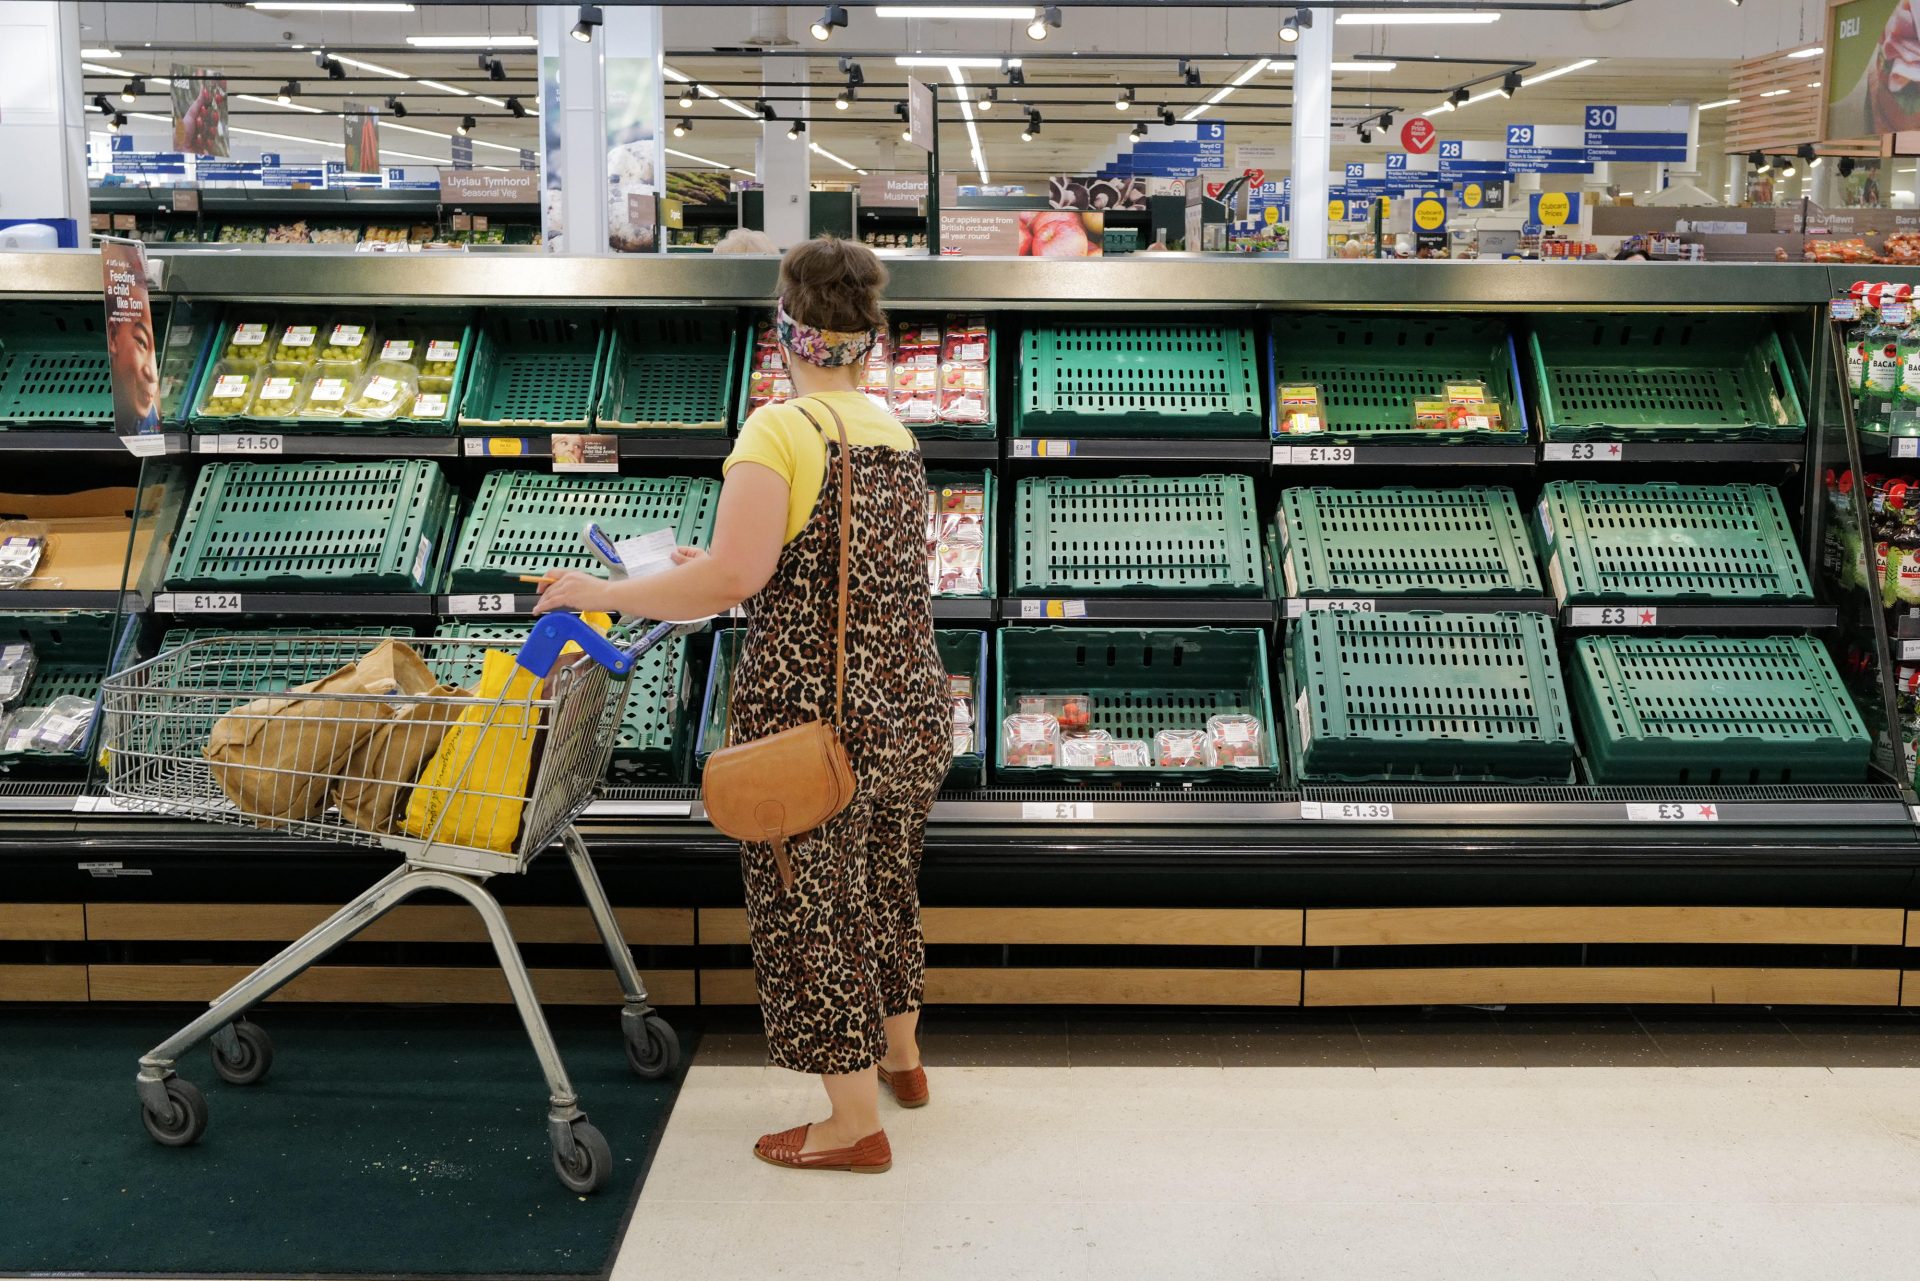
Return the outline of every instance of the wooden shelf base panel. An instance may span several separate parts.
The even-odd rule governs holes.
[[[63,964],[36,964],[32,965],[0,965],[0,1003],[19,1002],[85,1002],[89,1000],[89,979],[87,966]]]
[[[923,909],[923,930],[928,944],[1063,945],[1117,946],[1124,945],[1251,947],[1297,947],[1301,944],[1303,913],[1297,909],[1080,908],[982,908],[932,907]],[[744,908],[705,908],[698,910],[700,944],[745,945],[749,940]]]
[[[1092,968],[933,968],[926,972],[926,1000],[931,1005],[1087,1005],[1130,1004],[1160,1006],[1221,1007],[1243,1006],[1288,1007],[1300,1005],[1300,972],[1295,970]],[[758,1003],[752,970],[701,970],[700,995],[701,1005],[750,1005]]]
[[[86,906],[85,938],[113,942],[222,941],[288,942],[300,937],[336,911],[339,905],[273,904],[165,904],[107,903]],[[355,937],[358,942],[487,943],[488,937],[478,913],[463,905],[400,905]],[[517,941],[522,944],[598,944],[601,940],[585,907],[507,907],[506,914]],[[688,946],[694,943],[694,909],[617,908],[615,913],[627,942],[633,946]]]
[[[83,905],[52,903],[0,903],[0,941],[38,941],[53,942],[80,941],[86,938]]]
[[[499,970],[467,967],[322,966],[310,969],[270,999],[274,1001],[367,1004],[501,1004],[511,1000],[505,981]],[[93,1002],[210,1002],[251,972],[250,967],[218,965],[93,965],[76,1000],[86,1000],[89,985]],[[595,969],[535,969],[530,972],[534,988],[543,1004],[621,1006],[623,998],[611,969]],[[694,1002],[694,976],[690,970],[647,971],[642,974],[652,1003],[665,1006],[691,1006]]]
[[[1680,1004],[1894,1006],[1901,1003],[1901,974],[1898,970],[1674,967],[1502,967],[1472,968],[1309,970],[1304,975],[1304,1005],[1318,1006],[1537,1004]]]
[[[1901,946],[1906,922],[1900,909],[1685,907],[1578,907],[1522,906],[1492,907],[1318,909],[1306,912],[1305,939],[1307,946],[1361,946],[1600,943],[1629,944],[1731,944]]]

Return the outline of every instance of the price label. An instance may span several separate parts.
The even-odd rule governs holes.
[[[229,435],[223,434],[218,437],[218,452],[222,454],[265,454],[278,455],[284,452],[284,437],[277,434],[251,434]]]
[[[516,612],[516,598],[512,594],[497,593],[457,596],[449,597],[448,612],[455,615],[486,614],[510,614]]]
[[[309,400],[313,403],[326,403],[343,401],[346,393],[346,383],[344,379],[322,378],[315,382],[310,393]]]
[[[1604,463],[1624,461],[1624,445],[1617,442],[1549,442],[1543,446],[1543,458],[1547,461],[1562,461]]]
[[[1660,803],[1628,803],[1626,807],[1628,820],[1632,822],[1719,822],[1719,816],[1717,805],[1697,802],[1664,802]]]
[[[444,418],[447,411],[447,403],[445,395],[441,393],[422,393],[415,399],[410,415],[417,418]]]
[[[1920,438],[1914,437],[1900,437],[1889,440],[1889,452],[1891,457],[1909,459],[1920,458]]]
[[[290,326],[282,333],[281,346],[291,348],[301,348],[313,346],[316,338],[317,326]]]
[[[208,592],[160,594],[154,598],[154,607],[157,612],[179,614],[242,613],[242,596],[238,593]]]
[[[1086,602],[1082,600],[1024,600],[1020,602],[1022,619],[1085,619],[1088,615]]]
[[[390,403],[398,394],[400,386],[397,380],[383,376],[375,376],[368,381],[363,393],[367,398],[382,404]]]
[[[459,342],[449,340],[434,340],[429,343],[426,354],[426,359],[431,362],[451,362],[457,358],[459,349]]]
[[[243,374],[223,374],[218,377],[208,400],[233,399],[246,395],[250,383],[250,376]]]
[[[1830,319],[1837,322],[1849,322],[1859,319],[1859,307],[1854,299],[1834,299],[1829,304]]]
[[[1273,461],[1275,465],[1310,466],[1331,465],[1353,465],[1356,461],[1356,451],[1353,445],[1313,445],[1309,446],[1279,446],[1274,449]]]
[[[1306,610],[1313,612],[1346,612],[1373,613],[1377,612],[1377,601],[1369,598],[1327,598],[1305,600]]]
[[[266,340],[268,326],[264,323],[244,323],[234,328],[231,345],[237,347],[262,345]]]
[[[1920,661],[1920,640],[1904,640],[1899,643],[1899,657],[1901,662],[1911,662]]]
[[[348,324],[338,324],[333,329],[330,338],[330,346],[349,348],[360,345],[365,340],[366,330],[364,326]]]
[[[405,362],[412,360],[415,344],[412,339],[390,339],[383,344],[380,357],[383,360]]]
[[[1077,452],[1077,441],[1057,439],[1017,439],[1012,442],[1012,458],[1066,458],[1075,456]]]
[[[1575,607],[1569,611],[1569,625],[1575,627],[1649,627],[1658,625],[1658,610],[1656,606],[1629,606]]]
[[[293,378],[277,376],[267,378],[263,384],[258,397],[262,402],[291,400],[296,390],[296,383]]]
[[[1301,817],[1306,820],[1329,821],[1385,822],[1394,821],[1394,806],[1388,803],[1343,803],[1303,801],[1301,805]]]
[[[490,437],[486,438],[471,437],[464,440],[463,451],[467,457],[518,457],[527,453],[527,442],[521,438]]]
[[[1090,802],[1022,802],[1022,821],[1092,821],[1095,816],[1095,805]]]

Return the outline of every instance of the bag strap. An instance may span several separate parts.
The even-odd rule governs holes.
[[[835,654],[836,678],[834,725],[839,728],[843,719],[846,676],[846,639],[849,609],[849,566],[853,511],[853,489],[851,448],[843,422],[837,411],[828,403],[820,401],[835,422],[842,450],[841,460],[838,585],[838,611]],[[812,414],[797,400],[793,404],[825,438],[824,430]]]

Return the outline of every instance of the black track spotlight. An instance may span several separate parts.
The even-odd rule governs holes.
[[[1143,121],[1136,124],[1130,132],[1130,137],[1137,139],[1143,139],[1147,137],[1148,133],[1148,127]]]
[[[1838,161],[1837,168],[1839,175],[1843,178],[1850,177],[1856,166],[1853,157],[1843,157]]]
[[[507,77],[503,62],[498,57],[488,58],[483,56],[480,61],[480,67],[487,72],[490,81],[497,82],[504,82]]]
[[[1817,157],[1814,145],[1810,143],[1803,143],[1798,146],[1796,153],[1801,160],[1811,162]]]
[[[771,122],[777,119],[774,109],[765,99],[756,99],[754,106],[763,121]]]
[[[794,120],[789,125],[786,136],[790,141],[797,141],[805,131],[806,125],[804,121]]]
[[[108,131],[117,135],[127,122],[127,117],[119,111],[114,111],[108,120]]]
[[[835,95],[834,104],[836,110],[845,111],[849,109],[856,96],[856,92],[852,86],[848,86]]]
[[[1757,149],[1749,153],[1748,160],[1749,164],[1754,168],[1764,168],[1767,163],[1765,154],[1761,151]]]
[[[1202,82],[1200,69],[1187,59],[1181,59],[1178,64],[1178,70],[1185,84],[1190,87],[1199,86]]]
[[[688,118],[682,118],[673,126],[672,133],[676,138],[683,137],[693,130],[693,122]]]
[[[980,93],[974,104],[977,109],[982,112],[989,112],[998,99],[997,87],[988,87]]]
[[[858,87],[865,84],[864,70],[856,60],[850,57],[841,57],[838,64],[840,72],[845,75],[850,86]]]
[[[461,136],[469,136],[478,123],[473,115],[465,115],[461,119],[456,131]]]
[[[1126,87],[1117,92],[1114,104],[1116,110],[1124,112],[1130,109],[1134,104],[1136,93],[1135,89],[1131,87]]]
[[[403,118],[408,114],[407,107],[399,97],[388,97],[385,101],[385,108],[389,114],[396,118]]]
[[[1379,117],[1379,128],[1383,131],[1391,129],[1393,122],[1393,115],[1391,111],[1383,111]]]
[[[1296,43],[1304,30],[1311,28],[1313,21],[1313,15],[1310,9],[1301,8],[1295,10],[1293,14],[1283,20],[1278,34],[1281,41],[1289,44]]]
[[[569,33],[574,40],[589,44],[594,38],[594,31],[605,23],[602,8],[597,5],[581,5],[578,10],[576,23],[572,27]]]
[[[841,5],[827,5],[818,19],[811,24],[809,29],[812,36],[816,41],[828,41],[836,28],[844,28],[849,24],[846,8]]]
[[[146,92],[144,79],[137,76],[128,81],[121,91],[120,98],[122,102],[131,104]]]
[[[1516,70],[1507,72],[1502,80],[1499,91],[1507,99],[1512,99],[1522,86],[1522,78],[1520,72]]]
[[[1470,96],[1467,88],[1461,87],[1452,91],[1447,100],[1450,106],[1457,108],[1467,103]]]
[[[690,109],[696,104],[699,87],[697,82],[689,82],[682,87],[678,97],[678,105],[683,109]]]
[[[114,113],[114,109],[104,95],[96,94],[92,100],[92,106],[103,115],[110,115]]]
[[[1356,127],[1357,136],[1362,144],[1370,144],[1373,136],[1371,131],[1363,124]]]
[[[283,106],[287,105],[300,94],[301,90],[299,82],[294,80],[289,80],[282,85],[276,95],[276,102]]]
[[[1022,141],[1031,141],[1041,132],[1041,118],[1039,112],[1035,110],[1029,110],[1026,124],[1023,128],[1021,135]]]
[[[1163,104],[1158,109],[1158,117],[1163,125],[1170,126],[1175,123],[1175,116],[1174,111]]]
[[[1050,29],[1060,29],[1062,21],[1061,10],[1055,4],[1042,7],[1037,11],[1027,27],[1027,33],[1030,39],[1037,41],[1046,39]]]
[[[902,141],[911,141],[910,116],[908,104],[904,101],[898,101],[893,104],[893,111],[902,123],[901,137]]]
[[[316,68],[324,72],[330,80],[342,80],[346,78],[346,72],[344,66],[336,59],[327,54],[324,50],[317,50],[314,56],[314,61]]]
[[[1023,66],[1011,66],[1006,68],[1008,83],[1010,87],[1022,87],[1026,84]]]
[[[510,96],[505,103],[507,111],[516,119],[524,119],[528,114],[527,109],[517,96]]]

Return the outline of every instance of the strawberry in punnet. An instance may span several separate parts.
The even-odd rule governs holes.
[[[1085,227],[1078,213],[1065,211],[1050,211],[1036,214],[1033,223],[1032,239],[1033,243],[1032,256],[1055,258],[1080,258],[1088,255],[1089,243]]]

